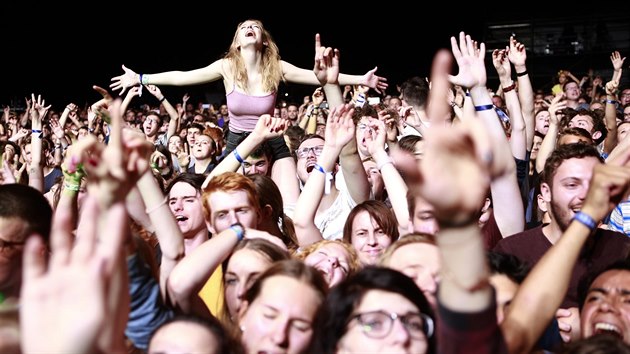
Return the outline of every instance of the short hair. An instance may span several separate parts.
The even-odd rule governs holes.
[[[593,145],[578,142],[578,143],[567,144],[557,147],[546,160],[542,177],[542,182],[552,186],[552,182],[556,172],[560,165],[566,160],[574,158],[581,159],[589,157],[593,157],[597,159],[602,163],[605,162],[597,150]]]
[[[580,311],[581,311],[587,296],[589,288],[596,279],[603,274],[609,271],[617,270],[622,271],[628,271],[630,276],[630,259],[622,259],[610,263],[602,268],[602,267],[592,270],[586,274],[581,277],[578,286],[578,295],[579,307]]]
[[[209,202],[209,196],[213,193],[219,191],[233,193],[231,192],[243,191],[247,194],[247,198],[251,206],[260,212],[260,204],[255,185],[253,181],[246,176],[235,172],[224,172],[224,173],[214,176],[203,190],[202,199],[204,214],[207,220],[211,221],[211,215],[212,211]]]
[[[273,152],[271,147],[268,142],[269,141],[265,141],[257,147],[254,151],[249,154],[249,157],[256,158],[266,157],[267,159],[270,163],[272,162]]]
[[[488,251],[486,255],[489,263],[490,269],[493,274],[503,274],[516,283],[521,284],[530,271],[529,265],[514,255],[493,251]]]
[[[21,238],[25,239],[32,234],[35,233],[41,236],[45,244],[49,244],[53,211],[49,203],[42,193],[34,188],[26,185],[18,184],[6,184],[0,186],[0,218],[17,218],[23,221],[25,225]]]
[[[295,126],[290,126],[285,132],[285,136],[288,137],[289,142],[288,146],[290,151],[293,153],[297,150],[301,141],[305,134],[305,130],[299,126],[297,125],[293,125]]]
[[[175,177],[167,186],[166,190],[166,194],[170,196],[170,192],[174,185],[180,182],[189,184],[198,192],[201,194],[202,186],[205,179],[205,175],[183,172]]]
[[[409,104],[413,106],[420,107],[425,107],[428,99],[429,93],[429,86],[427,82],[424,78],[419,77],[415,76],[407,80],[401,84],[401,94],[402,98]]]
[[[368,104],[364,104],[364,105],[360,107],[356,107],[352,116],[352,119],[356,125],[359,122],[362,117],[367,117],[378,118],[378,113],[377,111],[372,105]]]
[[[592,136],[586,129],[578,127],[568,127],[561,130],[558,134],[556,141],[559,142],[562,137],[569,135],[575,136],[582,137],[586,139],[592,143],[593,141]]]
[[[417,142],[422,141],[423,141],[423,137],[418,135],[414,135],[413,134],[409,135],[406,135],[401,138],[398,142],[398,146],[401,150],[406,151],[413,154],[415,151],[415,146]]]
[[[586,338],[580,339],[576,341],[573,341],[565,345],[560,354],[607,354],[611,353],[622,354],[630,354],[630,346],[621,339],[614,336],[604,335],[597,335]]]
[[[353,222],[357,215],[362,212],[367,212],[376,222],[380,226],[384,233],[390,236],[392,242],[396,241],[399,237],[398,223],[395,216],[392,211],[384,202],[377,200],[367,200],[355,206],[350,212],[346,220],[343,230],[343,240],[352,245],[352,230]]]
[[[593,133],[600,132],[601,134],[599,138],[594,140],[595,144],[599,144],[606,138],[607,134],[607,130],[605,125],[604,120],[602,115],[596,112],[586,109],[579,109],[575,110],[569,114],[568,119],[569,121],[573,119],[576,115],[584,116],[588,116],[591,118],[593,125]]]
[[[396,251],[404,246],[411,244],[419,243],[432,245],[437,247],[434,236],[429,234],[423,233],[411,233],[401,237],[390,245],[380,257],[379,264],[383,266],[389,266],[389,264],[395,251]]]
[[[397,271],[389,268],[373,266],[368,266],[351,276],[332,288],[328,296],[317,312],[313,327],[314,331],[311,342],[310,352],[324,354],[335,353],[340,339],[346,334],[348,322],[356,309],[360,304],[367,293],[372,290],[379,290],[400,295],[415,305],[421,313],[427,315],[435,322],[435,318],[432,309],[421,290],[417,286],[412,279]],[[435,349],[435,334],[427,338],[428,348],[426,353],[433,353]]]

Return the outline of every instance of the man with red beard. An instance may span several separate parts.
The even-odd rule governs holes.
[[[581,143],[576,143],[559,146],[546,161],[542,177],[541,193],[546,204],[550,206],[549,211],[551,219],[550,223],[514,235],[501,240],[493,250],[514,255],[533,267],[542,257],[560,238],[576,214],[581,209],[587,194],[594,167],[604,162],[594,146]],[[614,262],[626,258],[630,249],[630,239],[623,234],[600,228],[596,228],[580,254],[572,273],[570,284],[560,309],[569,309],[571,314],[562,310],[558,312],[561,332],[565,340],[579,336],[578,301],[577,291],[580,278],[593,269],[601,269]]]

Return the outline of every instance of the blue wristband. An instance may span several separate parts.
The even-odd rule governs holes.
[[[244,160],[243,159],[239,154],[235,148],[233,151],[233,154],[235,158],[238,162],[242,164],[243,162],[244,164]]]
[[[586,226],[589,230],[593,231],[597,226],[596,222],[592,217],[587,214],[580,211],[576,213],[573,219],[581,223]]]
[[[489,110],[494,108],[495,107],[491,104],[489,104],[487,105],[475,106],[475,111],[477,111],[477,112]]]
[[[605,102],[605,103],[610,104],[615,104],[618,102],[614,100],[610,100],[606,99]]]
[[[244,233],[245,235],[244,227],[239,223],[237,223],[230,226],[230,229],[234,231],[236,234],[238,241],[241,241],[244,237]]]
[[[319,171],[324,174],[328,174],[327,173],[324,169],[323,167],[318,164],[316,164],[314,165],[314,169],[315,169]]]

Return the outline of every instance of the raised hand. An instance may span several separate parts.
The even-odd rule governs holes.
[[[487,78],[484,61],[485,55],[485,43],[480,43],[478,48],[476,42],[471,39],[470,35],[466,35],[463,31],[459,33],[459,44],[455,37],[451,37],[451,45],[453,56],[455,57],[459,70],[456,76],[449,75],[449,81],[454,84],[470,88],[478,86],[485,86]]]
[[[506,47],[507,55],[508,60],[516,67],[520,67],[525,65],[527,57],[526,52],[525,46],[521,43],[516,40],[512,35],[510,38],[510,42],[508,47]]]
[[[285,119],[272,117],[268,114],[260,116],[258,120],[254,129],[253,134],[255,134],[264,140],[271,139],[277,137],[282,136],[286,130],[290,125],[289,119]]]
[[[96,203],[92,197],[87,197],[83,209],[83,217],[93,226],[84,230],[73,247],[74,234],[74,225],[69,222],[67,214],[61,211],[56,214],[51,228],[51,257],[49,262],[46,261],[44,245],[40,237],[30,237],[25,247],[24,258],[23,284],[20,302],[20,316],[21,342],[23,351],[29,353],[42,352],[75,353],[88,353],[97,351],[97,342],[108,322],[114,320],[106,315],[106,309],[109,301],[107,293],[109,288],[123,281],[123,277],[113,277],[115,265],[119,263],[122,257],[122,244],[127,235],[126,228],[127,220],[124,205],[121,203],[108,210],[107,227],[107,235],[101,235],[97,227],[99,215]],[[124,333],[118,333],[121,339]]]
[[[325,136],[325,145],[333,147],[340,150],[355,137],[355,125],[352,119],[352,115],[355,110],[346,104],[334,108],[330,111],[326,125]]]
[[[614,71],[618,71],[622,69],[626,57],[621,58],[621,56],[619,52],[618,51],[614,51],[610,56],[611,62],[613,66]]]
[[[339,70],[339,62],[340,54],[338,49],[326,48],[321,46],[320,34],[316,34],[315,41],[316,53],[313,70],[321,85],[332,84],[338,84]]]
[[[112,83],[110,84],[110,88],[115,91],[117,90],[121,90],[119,94],[122,95],[126,89],[140,84],[139,75],[132,70],[128,68],[124,65],[121,66],[124,72],[122,75],[111,78]]]
[[[499,76],[499,77],[503,77],[509,79],[511,74],[511,68],[510,63],[508,59],[506,50],[498,50],[494,49],[492,53],[492,61],[495,68]]]
[[[375,74],[378,68],[379,67],[374,67],[374,69],[370,70],[363,76],[361,84],[369,87],[374,89],[376,92],[381,93],[386,90],[388,86],[386,78],[378,76]]]

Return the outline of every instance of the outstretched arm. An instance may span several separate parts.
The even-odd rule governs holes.
[[[128,88],[142,84],[143,85],[151,84],[158,85],[184,86],[201,84],[218,80],[225,77],[224,65],[226,65],[225,59],[220,59],[205,67],[188,71],[171,71],[159,73],[147,74],[139,74],[123,65],[122,66],[124,73],[111,79],[110,89],[116,90],[121,90],[121,96]]]
[[[339,74],[338,81],[338,85],[364,85],[376,90],[379,93],[387,88],[387,79],[376,75],[377,66],[363,75],[355,75]],[[303,69],[285,61],[281,61],[282,68],[284,77],[287,81],[300,84],[319,85],[319,80],[313,72],[312,70]],[[320,37],[317,33],[315,37],[316,45],[316,56],[318,49],[318,45],[320,42]]]

